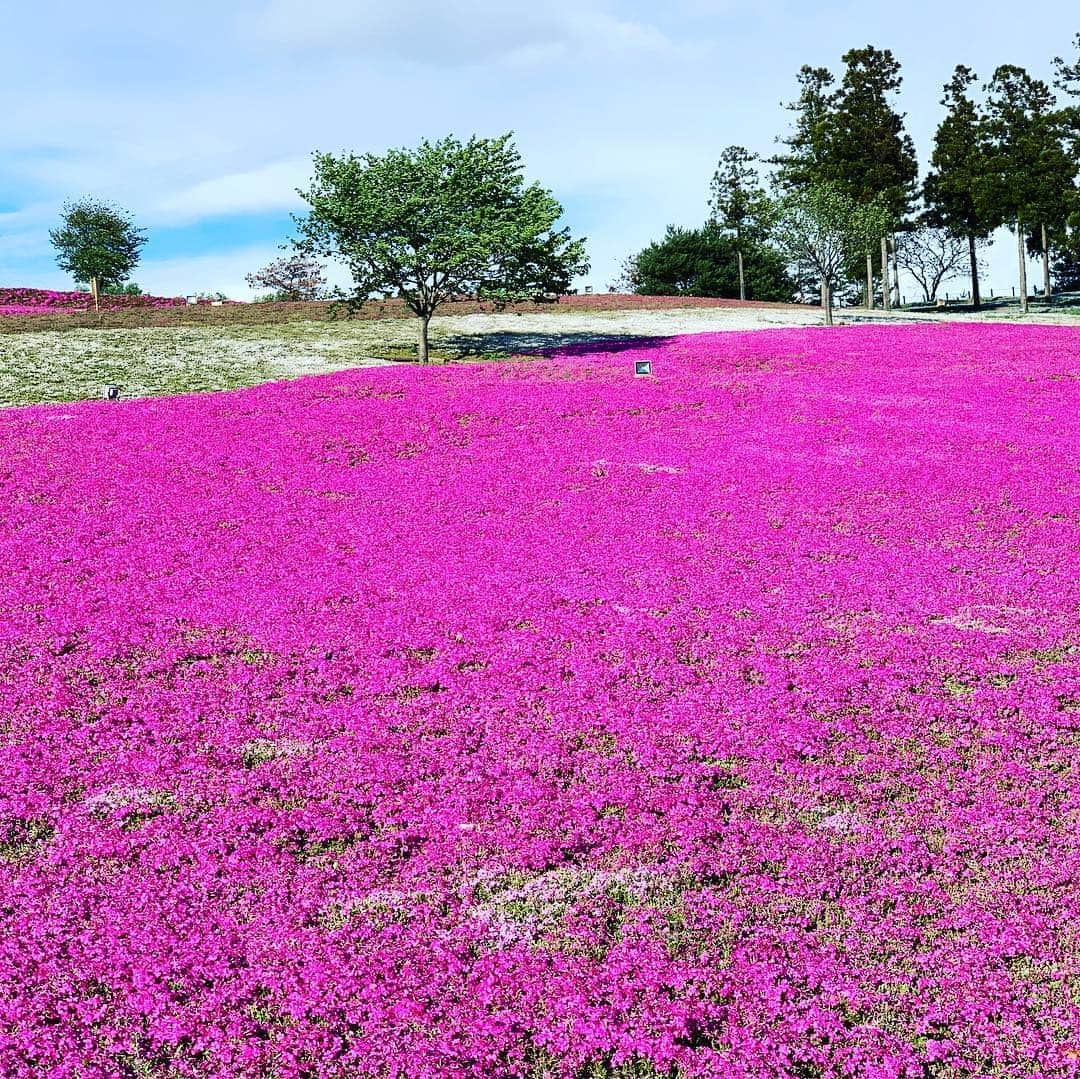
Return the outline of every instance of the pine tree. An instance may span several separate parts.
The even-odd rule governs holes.
[[[845,69],[840,85],[834,89],[835,79],[827,69],[804,66],[799,73],[800,97],[788,107],[796,116],[794,132],[784,142],[790,152],[776,157],[778,185],[790,195],[814,185],[828,185],[862,207],[874,203],[887,209],[889,216],[886,231],[896,231],[910,213],[915,195],[918,169],[913,142],[904,129],[903,117],[892,105],[901,85],[900,65],[891,51],[869,45],[848,51],[842,58]],[[867,304],[873,304],[873,242],[866,240]],[[858,275],[859,256],[854,256],[845,269],[849,279]],[[886,245],[882,236],[882,278],[888,280]]]
[[[992,190],[988,186],[990,151],[984,117],[968,90],[977,80],[977,75],[964,65],[958,65],[950,81],[945,86],[941,103],[948,111],[937,129],[930,163],[931,168],[923,187],[926,223],[967,239],[973,307],[977,310],[981,306],[977,252],[978,241],[987,238],[999,222],[993,206]]]
[[[785,107],[795,114],[795,131],[781,142],[788,147],[788,153],[778,155],[770,162],[778,166],[776,181],[781,189],[791,193],[815,183],[830,182],[832,178],[828,174],[831,163],[830,142],[835,124],[835,114],[838,91],[831,89],[835,81],[834,76],[825,68],[814,68],[804,64],[796,77],[800,88],[799,98]]]
[[[761,186],[754,163],[758,158],[741,146],[730,146],[724,150],[713,178],[710,204],[715,224],[733,238],[738,267],[739,298],[745,301],[747,297],[744,257],[748,245],[760,245],[767,231],[767,221],[770,203]]]
[[[986,125],[991,151],[989,172],[992,184],[992,202],[1001,223],[1008,223],[1017,234],[1020,276],[1021,310],[1027,311],[1026,260],[1028,234],[1032,239],[1031,246],[1043,256],[1044,289],[1049,296],[1050,284],[1049,236],[1063,233],[1075,193],[1077,164],[1066,148],[1066,113],[1058,109],[1054,93],[1044,81],[1032,78],[1024,69],[1013,65],[999,65],[987,87]]]

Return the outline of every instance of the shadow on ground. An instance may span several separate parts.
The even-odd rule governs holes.
[[[671,338],[652,336],[616,336],[598,333],[532,333],[496,332],[487,334],[447,336],[433,343],[439,352],[450,354],[453,360],[460,360],[504,357],[510,355],[542,355],[556,351],[589,352],[622,352],[657,347]]]

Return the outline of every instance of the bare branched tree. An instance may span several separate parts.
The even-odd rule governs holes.
[[[317,259],[303,254],[293,254],[276,260],[255,273],[247,275],[245,279],[250,287],[267,289],[278,299],[286,301],[311,301],[321,299],[325,294],[325,281],[321,264]]]
[[[916,280],[923,292],[925,302],[932,303],[936,300],[939,289],[944,282],[963,276],[969,269],[969,243],[967,237],[953,234],[943,229],[924,226],[900,235],[897,239],[897,263]],[[986,240],[978,240],[975,249],[985,248]]]

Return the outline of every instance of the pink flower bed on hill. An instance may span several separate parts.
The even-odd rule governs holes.
[[[724,1077],[1074,1076],[1080,1067],[1080,624],[1080,333],[1060,328],[908,326],[702,336],[511,366],[378,369],[210,396],[0,411],[0,1075],[532,1077],[648,1072]],[[652,359],[656,379],[633,378],[638,358]]]
[[[66,311],[93,311],[93,299],[89,293],[77,292],[64,292],[26,288],[0,288],[0,316],[55,313]],[[186,305],[186,298],[170,298],[142,295],[138,296],[126,295],[104,295],[100,297],[101,310],[121,310],[139,308],[164,308]]]

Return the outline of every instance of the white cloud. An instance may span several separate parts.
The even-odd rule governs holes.
[[[295,190],[306,183],[311,174],[311,162],[305,158],[291,158],[248,170],[201,181],[166,196],[148,209],[150,219],[172,223],[193,221],[213,216],[280,211],[299,208],[301,201]]]
[[[282,254],[279,248],[269,245],[260,245],[207,255],[142,261],[134,276],[143,290],[154,295],[171,296],[221,292],[233,299],[249,299],[252,293],[244,279],[246,274],[257,270]]]
[[[452,5],[434,0],[402,0],[392,5],[373,0],[271,0],[255,22],[259,38],[294,49],[335,49],[438,67],[475,66],[495,63],[517,66],[566,58],[585,52],[598,54],[671,49],[670,40],[654,25],[637,19],[620,17],[582,3],[559,0],[543,5],[516,5],[494,0],[460,0]]]

